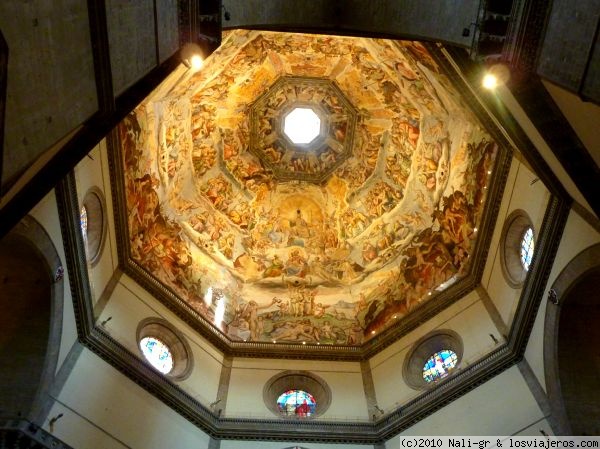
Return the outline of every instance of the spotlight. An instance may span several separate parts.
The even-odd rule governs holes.
[[[490,90],[494,90],[497,86],[498,84],[498,80],[496,76],[490,73],[488,73],[483,77],[482,82],[482,86],[486,89]]]
[[[190,61],[191,69],[195,71],[197,71],[201,69],[203,65],[203,60],[201,56],[197,54],[196,54],[191,57]]]
[[[186,43],[182,48],[180,53],[181,59],[184,65],[194,71],[199,70],[202,66],[203,61],[201,48],[197,44],[191,43]]]

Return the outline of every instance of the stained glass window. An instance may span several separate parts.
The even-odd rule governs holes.
[[[292,416],[307,417],[314,414],[316,407],[316,401],[312,395],[302,390],[288,390],[279,396],[277,400],[277,405],[279,410],[283,415]]]
[[[445,349],[434,354],[427,360],[423,368],[423,377],[426,382],[432,382],[447,376],[451,370],[455,367],[458,362],[457,355],[451,350]]]
[[[520,256],[521,263],[526,271],[528,270],[532,260],[534,248],[534,244],[533,231],[531,227],[528,227],[523,236],[521,241]]]
[[[82,234],[85,242],[87,239],[88,221],[87,208],[83,205],[80,211],[80,223]]]
[[[149,361],[151,365],[163,374],[167,374],[171,372],[173,368],[173,358],[170,350],[168,346],[160,340],[153,337],[143,337],[139,344],[144,357]]]

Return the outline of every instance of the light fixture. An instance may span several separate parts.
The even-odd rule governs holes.
[[[184,65],[194,71],[198,71],[203,65],[203,60],[201,48],[197,44],[191,43],[186,43],[182,48],[180,53],[181,59]]]
[[[486,73],[483,78],[482,81],[482,85],[485,89],[490,90],[494,90],[498,85],[498,81],[497,77],[493,74],[489,73]]]
[[[490,66],[489,67],[486,72],[482,79],[482,85],[485,89],[492,90],[496,89],[498,86],[503,85],[507,83],[510,77],[510,72],[509,68],[505,64],[497,63]]]
[[[191,57],[190,61],[191,69],[195,71],[197,71],[201,69],[203,65],[203,61],[202,57],[198,54],[196,54]]]

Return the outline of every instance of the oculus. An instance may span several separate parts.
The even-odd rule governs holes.
[[[318,115],[311,108],[305,107],[296,107],[284,116],[284,122],[283,133],[295,144],[308,144],[314,140],[320,133],[321,129],[321,121]]]

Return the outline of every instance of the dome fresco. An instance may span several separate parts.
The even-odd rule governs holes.
[[[486,198],[487,188],[498,148],[423,45],[417,42],[241,30],[229,31],[220,48],[206,61],[202,70],[181,79],[143,102],[119,127],[123,161],[131,259],[179,297],[232,341],[284,342],[359,346],[429,301],[435,301],[436,293],[467,276]],[[295,108],[309,108],[319,116],[321,131],[309,144],[296,145],[284,135],[284,118]]]

